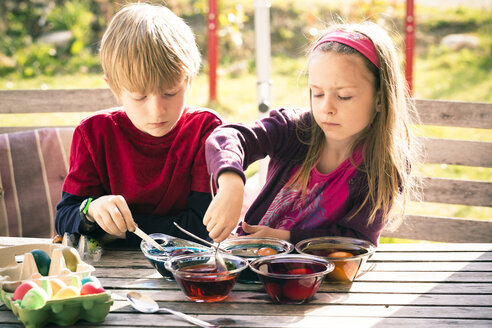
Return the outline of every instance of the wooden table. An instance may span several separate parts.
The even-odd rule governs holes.
[[[100,324],[89,324],[83,321],[77,322],[77,326],[108,327],[190,327],[189,323],[168,314],[143,314],[134,310],[124,298],[128,291],[137,290],[155,299],[163,306],[194,315],[201,319],[226,327],[430,327],[492,327],[492,244],[382,244],[353,284],[324,284],[309,304],[300,305],[283,305],[273,304],[260,285],[236,284],[229,297],[223,302],[206,304],[187,301],[176,283],[165,280],[153,269],[139,250],[107,250],[96,266],[94,274],[100,279],[104,287],[112,292],[114,304],[104,322]],[[0,327],[22,327],[22,323],[3,305],[0,309]],[[37,239],[0,237],[0,246],[41,241]]]

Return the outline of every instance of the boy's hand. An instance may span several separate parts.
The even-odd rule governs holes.
[[[210,237],[216,242],[220,242],[226,239],[236,227],[239,219],[242,206],[244,190],[244,183],[242,179],[237,173],[231,172],[225,172],[219,175],[218,181],[219,187],[216,195],[210,204],[204,216],[203,223],[207,228]]]
[[[286,230],[278,229],[274,229],[267,226],[259,225],[250,225],[243,221],[242,226],[243,231],[249,235],[247,236],[259,238],[266,237],[281,239],[288,241],[290,240],[290,231]]]
[[[136,226],[126,201],[122,196],[112,195],[107,195],[98,198],[92,201],[87,212],[88,216],[88,219],[93,220],[105,231],[109,234],[121,238],[125,238],[126,231],[134,231]]]

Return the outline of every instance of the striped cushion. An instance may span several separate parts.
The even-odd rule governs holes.
[[[73,131],[72,127],[66,128],[45,128],[20,132],[0,134],[0,236],[51,237],[55,234],[54,227],[54,218],[56,211],[56,204],[60,201],[62,184],[68,171],[68,159]]]

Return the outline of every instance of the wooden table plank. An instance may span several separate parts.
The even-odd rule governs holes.
[[[337,284],[323,283],[320,288],[320,291],[329,292],[346,292],[359,293],[363,292],[372,293],[419,293],[417,294],[432,292],[432,293],[461,295],[460,294],[492,294],[492,284],[476,283],[431,283],[427,282],[415,283],[397,282],[399,283],[389,282],[371,282],[357,281],[351,284]],[[178,289],[176,285],[168,282],[162,278],[141,279],[127,278],[104,278],[98,277],[103,286],[112,289],[122,288],[127,289],[136,289],[140,290],[155,289],[163,290],[170,289]],[[237,283],[234,287],[233,291],[255,290],[260,291],[264,289],[261,284],[256,284],[252,285],[248,284]]]
[[[492,251],[492,244],[482,243],[407,243],[395,244],[381,243],[377,248],[376,252],[416,252],[414,251],[423,252],[437,252],[441,251],[452,252],[462,251],[467,252],[488,251]]]
[[[444,317],[448,318],[465,319],[492,319],[492,313],[489,308],[477,306],[440,306],[424,307],[416,305],[339,305],[335,304],[325,305],[320,305],[312,303],[301,305],[281,305],[270,303],[260,305],[262,306],[261,312],[276,316],[286,314],[298,316],[307,314],[311,316],[366,317],[388,317],[413,318],[440,318]],[[228,303],[221,303],[191,306],[186,302],[161,302],[161,304],[178,311],[213,315],[256,315],[260,312],[257,304],[246,303],[237,305]],[[139,312],[132,308],[128,301],[116,301],[111,310],[113,312]]]
[[[369,271],[359,275],[356,279],[358,281],[367,281],[406,282],[473,282],[492,283],[492,272],[402,272],[398,271],[390,272],[377,272]],[[130,275],[140,279],[155,278],[159,278],[160,276],[158,272],[152,268],[141,268],[137,267],[123,268],[107,268],[97,267],[94,275],[99,277],[112,278],[124,278]]]
[[[427,293],[423,295],[418,294],[392,293],[330,293],[322,292],[316,294],[314,298],[310,301],[310,304],[323,304],[321,305],[336,304],[365,305],[378,305],[387,306],[412,305],[441,306],[473,306],[492,307],[492,299],[491,295],[461,295],[458,297],[452,294],[433,294]],[[263,291],[256,291],[254,292],[233,290],[229,296],[222,303],[241,303],[267,304],[272,302],[269,296]],[[181,290],[147,290],[143,293],[157,301],[164,302],[186,302],[187,300]],[[124,299],[125,295],[132,290],[121,289],[123,290],[115,290],[113,294],[120,299]]]

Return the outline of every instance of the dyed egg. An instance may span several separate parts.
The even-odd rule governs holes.
[[[32,288],[26,293],[22,299],[21,303],[21,307],[23,308],[30,309],[38,309],[43,307],[46,303],[46,302],[49,298],[48,294],[40,287],[37,286]]]
[[[79,290],[76,287],[72,286],[66,286],[60,290],[54,295],[52,299],[54,300],[70,298],[80,296]]]
[[[328,257],[337,257],[335,258],[344,257],[352,257],[353,255],[352,253],[344,251],[336,251],[328,254]]]
[[[33,256],[37,267],[39,272],[42,276],[47,276],[49,272],[49,268],[50,266],[51,260],[49,256],[46,252],[43,251],[38,249],[35,249],[30,252]]]
[[[99,284],[94,282],[86,282],[82,287],[80,291],[80,295],[87,295],[103,293],[105,292],[104,288]]]
[[[99,280],[94,276],[88,276],[83,278],[82,277],[81,282],[82,286],[89,282],[92,282],[100,286],[101,286],[101,284]]]
[[[256,252],[257,255],[262,256],[273,255],[277,254],[277,251],[274,249],[270,247],[261,247],[263,248],[259,248]]]
[[[62,248],[62,254],[64,258],[66,266],[70,271],[75,272],[77,271],[77,267],[80,262],[81,264],[81,261],[79,253],[72,247],[67,246]]]
[[[15,289],[12,299],[13,301],[20,300],[22,300],[26,293],[31,289],[35,287],[39,287],[37,284],[32,281],[26,281],[22,283]]]
[[[57,292],[67,286],[66,285],[62,280],[61,280],[57,278],[53,278],[49,280],[52,289],[52,293],[54,296]]]
[[[349,260],[343,261],[345,260],[338,261],[334,260],[335,267],[333,271],[329,275],[330,278],[340,281],[350,281],[354,278],[358,271],[359,267],[359,263]],[[342,258],[353,257],[352,253],[344,251],[336,251],[328,254],[328,257],[335,258]]]

